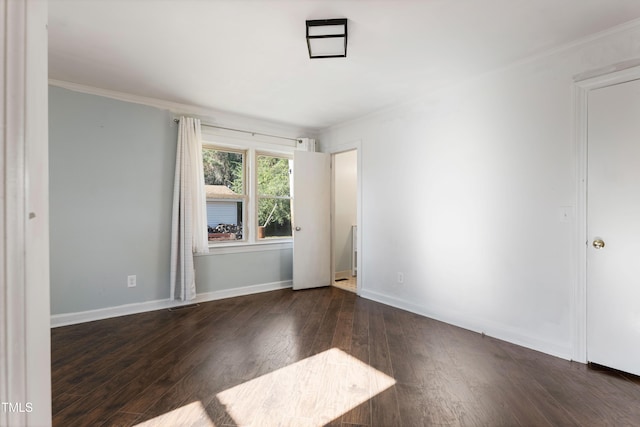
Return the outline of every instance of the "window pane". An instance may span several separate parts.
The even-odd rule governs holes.
[[[207,201],[208,240],[212,241],[233,240],[243,240],[243,202],[239,201]]]
[[[283,237],[288,237],[292,236],[291,225],[291,199],[286,199],[260,198],[258,201],[258,238]]]
[[[244,158],[244,154],[239,152],[231,152],[205,148],[203,150],[203,164],[205,185],[212,186],[221,186],[217,188],[223,195],[225,191],[224,187],[236,194],[244,194],[244,168],[243,164]],[[216,189],[207,189],[213,191]]]
[[[265,155],[257,155],[257,187],[259,196],[279,196],[290,197],[290,160],[286,158],[276,157]]]
[[[208,240],[214,241],[243,240],[243,212],[245,191],[244,182],[244,153],[240,152],[220,150],[209,148],[203,148],[203,163],[205,187],[207,202]]]

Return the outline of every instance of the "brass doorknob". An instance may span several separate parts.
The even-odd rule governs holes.
[[[605,247],[605,243],[603,240],[599,239],[595,239],[592,244],[595,249],[600,249],[604,247]]]

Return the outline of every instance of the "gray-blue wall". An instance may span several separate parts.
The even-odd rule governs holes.
[[[71,313],[168,298],[171,216],[177,130],[172,113],[155,108],[72,91],[56,87],[49,87],[51,273],[51,314]],[[291,249],[274,251],[202,256],[196,259],[196,271],[199,293],[291,280]],[[127,288],[127,276],[136,274],[137,287]]]

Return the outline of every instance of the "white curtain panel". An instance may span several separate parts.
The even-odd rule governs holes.
[[[193,253],[208,253],[208,241],[205,193],[202,154],[200,119],[181,117],[179,123],[174,186],[172,228],[170,298],[185,301],[192,300],[196,295],[195,271]]]

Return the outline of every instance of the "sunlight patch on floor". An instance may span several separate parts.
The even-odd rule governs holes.
[[[190,426],[215,427],[215,425],[208,416],[204,407],[200,401],[196,401],[144,422],[136,425],[135,427],[148,427],[171,426]]]
[[[217,397],[237,424],[243,426],[321,426],[344,414],[395,384],[395,380],[342,351],[334,348],[326,351],[219,393]]]

